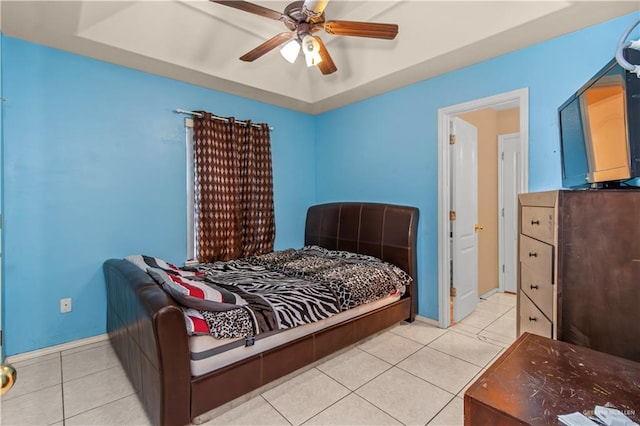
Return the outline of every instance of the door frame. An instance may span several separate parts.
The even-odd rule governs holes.
[[[522,157],[525,147],[524,147],[519,133],[498,134],[498,154],[499,158],[498,179],[499,196],[498,197],[498,211],[500,212],[504,207],[504,198],[501,189],[503,187],[504,177],[504,162],[499,160],[504,148],[504,140],[516,134],[519,138],[518,145],[520,146],[521,162],[522,164]],[[505,255],[504,244],[505,239],[509,237],[504,231],[505,225],[505,220],[504,216],[500,215],[499,218],[498,234],[499,248],[499,265],[505,265]],[[499,285],[498,289],[501,293],[505,291],[504,273],[499,273]],[[521,175],[521,181],[517,191],[521,193],[526,191],[526,187]],[[512,231],[517,234],[517,230]],[[517,238],[517,235],[512,236]]]
[[[519,107],[520,136],[522,147],[522,182],[526,193],[528,189],[528,122],[529,118],[528,105],[528,87],[447,107],[438,109],[438,312],[438,323],[440,328],[447,328],[451,324],[449,285],[450,281],[449,250],[449,203],[451,186],[450,179],[450,160],[449,149],[450,119],[458,115],[482,109],[513,104],[513,107]]]

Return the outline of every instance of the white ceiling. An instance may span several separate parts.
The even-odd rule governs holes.
[[[324,77],[317,69],[307,68],[301,58],[293,65],[285,61],[275,49],[250,64],[237,59],[267,39],[286,30],[282,23],[204,0],[124,1],[50,1],[1,0],[0,5],[1,30],[6,35],[226,92],[309,113],[316,114],[497,56],[640,9],[640,1],[480,1],[357,1],[331,0],[325,10],[326,20],[347,20],[395,23],[399,25],[399,36],[393,41],[352,37],[339,37],[319,32],[338,68],[337,72]],[[289,2],[260,0],[253,3],[281,12]]]

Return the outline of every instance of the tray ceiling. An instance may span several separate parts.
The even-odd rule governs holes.
[[[306,67],[302,57],[293,64],[286,62],[276,49],[251,63],[241,62],[238,57],[285,29],[282,23],[203,0],[127,1],[17,1],[3,0],[0,4],[1,30],[6,35],[121,65],[308,113],[316,114],[491,58],[629,13],[640,10],[640,1],[395,1],[358,1],[330,0],[325,12],[327,19],[386,22],[399,24],[399,35],[394,41],[334,36],[319,31],[339,70],[325,77],[316,69]],[[283,11],[289,1],[254,1],[275,11]]]

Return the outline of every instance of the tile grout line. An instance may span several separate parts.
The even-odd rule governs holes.
[[[289,425],[293,426],[293,423],[281,412],[272,404],[271,403],[267,398],[263,396],[265,394],[263,393],[262,393],[258,396],[261,398],[279,414]],[[220,416],[217,416],[210,420],[212,420]],[[247,400],[245,403],[248,402]]]
[[[482,331],[486,331],[487,328],[503,317],[509,313],[514,309],[515,309],[515,305],[508,310],[502,314],[500,315],[493,321],[482,329]]]
[[[448,401],[436,414],[427,421],[425,425],[428,426],[440,413],[444,411],[449,404],[457,398],[457,395],[454,395],[453,398]]]
[[[419,342],[416,342],[423,346],[397,362],[393,364],[363,349],[357,348],[362,351],[384,362],[390,366],[353,390],[349,388],[342,383],[330,376],[318,367],[315,368],[330,379],[336,382],[349,390],[349,393],[335,402],[331,404],[309,419],[305,420],[306,422],[348,396],[350,394],[354,394],[400,423],[404,425],[404,423],[388,412],[363,396],[357,393],[358,390],[395,367],[407,374],[419,380],[435,387],[452,396],[452,399],[447,402],[441,409],[440,411],[446,407],[457,395],[442,387],[416,375],[402,368],[397,365],[428,346]],[[410,341],[414,342],[416,341],[399,335],[395,335]],[[475,373],[469,381],[470,381],[479,373]],[[436,413],[429,421],[436,417]],[[437,338],[431,341],[430,343],[436,340]],[[465,386],[469,383],[468,381]]]
[[[492,357],[484,366],[479,366],[466,360],[462,359],[433,347],[429,346],[433,342],[443,336],[450,331],[454,330],[448,330],[437,338],[433,340],[428,344],[424,345],[420,350],[427,348],[435,351],[452,357],[456,359],[464,362],[472,366],[481,369],[473,375],[457,393],[453,394],[454,397],[457,397],[458,393],[466,386],[491,363],[501,354],[504,348],[495,344],[493,345],[501,349],[495,354]],[[392,366],[394,366],[411,375],[444,391],[452,395],[452,392],[440,386],[414,374],[410,371],[406,370],[398,365],[401,362],[405,359]],[[417,350],[414,354],[418,352]]]
[[[486,367],[488,363],[484,365],[483,366],[479,366],[476,364],[467,360],[463,359],[439,349],[428,345],[424,345],[428,348],[449,356],[450,356],[456,359],[464,362],[473,366],[481,368],[481,369]],[[502,351],[503,347],[492,343],[483,341],[483,343],[491,344],[499,349],[498,354]],[[494,354],[492,357],[489,362],[494,359],[496,355]],[[460,333],[455,333],[458,334]]]
[[[457,396],[457,393],[453,393],[449,390],[448,390],[437,384],[433,383],[430,381],[418,376],[412,372],[408,371],[403,368],[399,366],[394,366],[401,370],[403,372],[435,387],[455,397]],[[483,370],[481,368],[480,371],[472,376],[472,377],[460,390],[464,389],[464,386],[466,386],[475,376]],[[459,390],[458,393],[460,392]]]
[[[347,398],[348,396],[353,395],[363,400],[383,413],[395,420],[399,422],[400,424],[405,425],[405,424],[390,413],[379,407],[372,402],[368,400],[364,397],[358,394],[354,391],[350,390],[348,394],[340,398],[336,401],[323,409],[308,419],[307,419],[300,425],[302,426],[311,420],[335,405],[339,402]]]
[[[115,402],[136,394],[133,388],[133,393],[125,395],[112,401],[103,404],[96,407],[93,407],[75,414],[67,418],[64,409],[64,383],[65,383],[63,370],[63,361],[64,356],[72,356],[84,352],[99,348],[105,345],[99,345],[93,346],[93,344],[89,347],[84,349],[76,348],[76,350],[63,356],[63,352],[59,352],[60,359],[61,373],[62,396],[63,416],[63,426],[65,426],[67,420]],[[72,378],[68,381],[69,383],[83,379],[87,377],[107,371],[118,367],[118,365],[113,365],[115,366],[100,369],[81,376]],[[128,378],[124,379],[128,381]]]
[[[423,345],[429,344],[430,343],[434,340],[440,337],[441,336],[438,336],[434,338],[427,343],[426,344],[421,341],[416,340],[410,337],[408,337],[393,331],[396,327],[393,328],[388,331],[390,332],[397,336],[402,337],[413,342]],[[433,326],[429,326],[435,328],[438,330],[443,330],[443,334],[449,329],[443,329],[439,327]]]
[[[122,367],[122,365],[117,357],[114,351],[115,358],[118,362],[114,365],[100,368],[83,375],[76,377],[70,378],[69,382],[84,378],[85,377],[102,372],[115,368],[119,366]],[[62,352],[60,353],[61,357],[61,361],[65,356],[72,356],[77,355],[83,352],[89,351],[100,348],[105,344],[100,346],[92,347],[63,355]]]
[[[326,376],[348,389],[350,393],[355,393],[359,389],[360,389],[367,384],[371,382],[396,366],[395,365],[383,360],[383,361],[390,366],[386,368],[378,374],[352,390],[345,385],[329,375],[323,371],[319,369],[318,370]],[[357,395],[366,400],[366,399],[358,394]],[[374,356],[373,355],[366,352],[370,355]],[[380,407],[375,406],[379,409]],[[372,405],[376,405],[372,403]]]
[[[490,332],[485,330],[479,330],[478,334],[470,331],[466,331],[460,328],[452,328],[451,331],[458,334],[465,335],[476,338],[480,341],[486,342],[502,348],[505,348],[511,345],[517,338],[504,335],[497,333]],[[484,332],[485,333],[491,333],[506,340],[510,340],[510,342],[503,342],[495,338],[479,334]]]
[[[450,328],[450,331],[460,334],[486,339],[490,339],[495,342],[498,342],[499,344],[488,342],[498,346],[502,346],[506,344],[494,338],[485,336],[480,334],[484,332],[493,334],[501,337],[507,339],[511,339],[515,340],[515,337],[511,337],[503,334],[493,332],[483,329],[479,329],[479,333],[473,333],[470,331],[466,331],[462,328],[456,328],[455,326]],[[490,324],[486,327],[488,327],[492,324]]]
[[[412,352],[408,355],[398,361],[394,363],[392,363],[368,351],[357,346],[356,347],[370,355],[371,355],[393,366],[395,366],[401,362],[405,360],[416,353],[422,349],[427,345],[409,338],[394,333],[396,336],[414,343],[421,345],[422,347]]]
[[[481,331],[478,333],[474,333],[474,335],[479,335],[479,333],[484,331],[488,331],[487,328],[494,324],[497,321],[506,315],[514,309],[515,309],[515,305],[508,310],[502,314],[501,314],[488,324],[482,328],[473,326],[470,326],[478,329]],[[459,323],[457,324],[463,324],[464,319]],[[499,333],[494,333],[497,334]]]
[[[406,357],[394,364],[392,364],[387,361],[380,358],[375,355],[370,353],[363,349],[366,353],[379,359],[385,362],[391,366],[380,373],[364,383],[354,390],[352,392],[363,399],[384,412],[389,415],[395,419],[392,415],[376,405],[364,397],[356,393],[357,390],[361,389],[361,388],[395,367],[407,374],[413,377],[437,388],[453,396],[454,398],[457,397],[457,393],[453,393],[450,391],[415,374],[399,366],[399,364],[411,356],[415,354],[429,345],[427,344],[422,344],[422,347]],[[472,376],[472,378],[460,389],[462,390],[473,378],[477,376],[478,372]],[[475,367],[477,367],[476,365],[469,363]],[[483,368],[479,367],[481,372]],[[430,343],[436,340],[437,338],[430,342]],[[431,349],[436,350],[434,349],[429,347]],[[447,333],[445,332],[443,335]]]
[[[65,421],[81,415],[100,408],[110,404],[114,403],[132,396],[136,396],[137,399],[137,397],[136,393],[132,393],[121,397],[96,407],[91,408],[80,412],[69,417],[70,418],[65,418],[64,421],[63,426],[64,426]],[[146,411],[142,407],[143,412],[146,417]],[[147,418],[148,420],[148,415]]]
[[[63,426],[67,425],[66,424],[65,406],[64,401],[64,373],[62,357],[62,352],[59,352],[60,371],[61,383],[60,382],[61,390],[61,395],[62,417],[62,422]]]
[[[429,346],[433,342],[446,334],[452,330],[446,329],[446,331],[441,335],[432,340],[427,344],[423,344],[414,340],[407,338],[403,336],[395,335],[422,345],[422,347],[408,355],[404,358],[394,364],[392,364],[385,360],[363,349],[359,349],[374,357],[383,361],[392,366],[390,367],[366,382],[354,390],[354,392],[383,374],[392,368],[395,367],[408,374],[456,397],[457,395],[448,390],[417,375],[399,366],[399,364],[418,352],[427,347],[430,349],[457,359],[477,368],[480,368],[480,371],[474,374],[470,380],[459,390],[461,390],[488,365],[488,363],[483,367],[478,366],[475,364]],[[493,345],[500,348],[499,354],[503,348],[496,345]],[[491,360],[495,359],[495,354],[491,359]]]
[[[303,425],[321,413],[325,411],[329,408],[333,406],[353,393],[354,393],[351,389],[346,386],[327,374],[316,366],[316,368],[320,373],[328,378],[333,381],[334,381],[340,385],[348,390],[347,394],[340,398],[336,401],[323,409],[319,412],[302,422],[301,425]],[[379,410],[379,407],[375,407],[378,408]]]
[[[322,374],[335,381],[350,391],[347,394],[325,408],[310,418],[306,420],[301,424],[303,425],[307,422],[336,404],[340,401],[346,398],[352,394],[368,403],[377,409],[384,413],[398,422],[403,425],[405,424],[390,413],[385,410],[363,396],[355,392],[391,369],[397,365],[391,364],[385,361],[390,366],[380,373],[371,379],[367,381],[353,390],[352,390],[332,377],[327,374],[323,371],[318,369]]]
[[[472,334],[465,331],[461,329],[451,329],[450,331],[456,334],[469,337],[474,338],[479,341],[490,344],[497,347],[504,348],[509,346],[514,342],[508,343],[503,343],[496,339],[479,334]],[[514,338],[496,333],[493,334],[504,338],[505,339],[510,339],[514,341],[516,340]],[[485,331],[484,329],[480,332]]]

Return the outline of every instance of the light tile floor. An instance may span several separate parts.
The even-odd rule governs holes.
[[[446,330],[419,322],[400,324],[310,369],[209,421],[207,425],[398,425],[463,425],[463,392],[516,337],[516,296],[498,293],[480,302],[476,311],[459,323]],[[1,425],[142,425],[150,424],[109,343],[105,341],[14,364],[18,371],[18,379],[13,389],[0,399]]]

